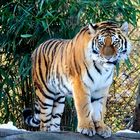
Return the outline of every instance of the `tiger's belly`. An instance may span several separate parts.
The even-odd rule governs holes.
[[[60,93],[64,95],[65,96],[72,96],[72,90],[71,81],[70,83],[69,79],[67,79],[65,75],[62,75],[58,77],[57,78],[52,76],[49,80],[48,85],[49,88],[55,93]]]

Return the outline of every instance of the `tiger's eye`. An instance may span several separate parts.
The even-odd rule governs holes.
[[[101,46],[105,44],[101,41],[97,43]]]
[[[117,40],[113,42],[113,45],[117,46],[119,44],[119,40]]]

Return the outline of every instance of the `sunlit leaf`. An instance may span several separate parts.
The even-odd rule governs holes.
[[[21,34],[20,36],[23,38],[29,38],[33,36],[30,34]]]

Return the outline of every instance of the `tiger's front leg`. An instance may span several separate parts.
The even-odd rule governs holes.
[[[97,98],[98,97],[94,98],[91,98],[91,100],[93,111],[92,115],[96,130],[96,133],[105,138],[110,137],[111,135],[111,130],[104,122],[104,115],[106,111],[106,106],[107,96],[109,88],[108,88],[101,90],[94,94],[101,96]]]
[[[80,79],[80,78],[77,77],[72,80],[73,91],[73,95],[76,109],[77,113],[78,121],[78,126],[77,131],[81,133],[86,135],[91,136],[95,135],[96,131],[95,130],[95,126],[92,119],[92,112],[91,97],[89,92],[88,94],[88,91]]]

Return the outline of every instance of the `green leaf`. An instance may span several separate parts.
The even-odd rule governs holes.
[[[23,38],[28,38],[33,36],[30,34],[21,34],[20,36]]]
[[[115,64],[116,68],[116,75],[119,76],[119,73],[120,65],[118,61],[116,65]]]
[[[47,21],[41,21],[42,25],[44,29],[44,32],[48,27],[48,26],[46,22]]]
[[[125,59],[125,64],[127,65],[128,69],[131,69],[132,65],[129,58]]]
[[[39,8],[41,12],[42,10],[42,8],[45,1],[43,0],[41,0],[41,1]]]
[[[72,104],[72,97],[68,97],[70,96],[66,97],[66,101],[69,107],[70,107],[74,106]]]

